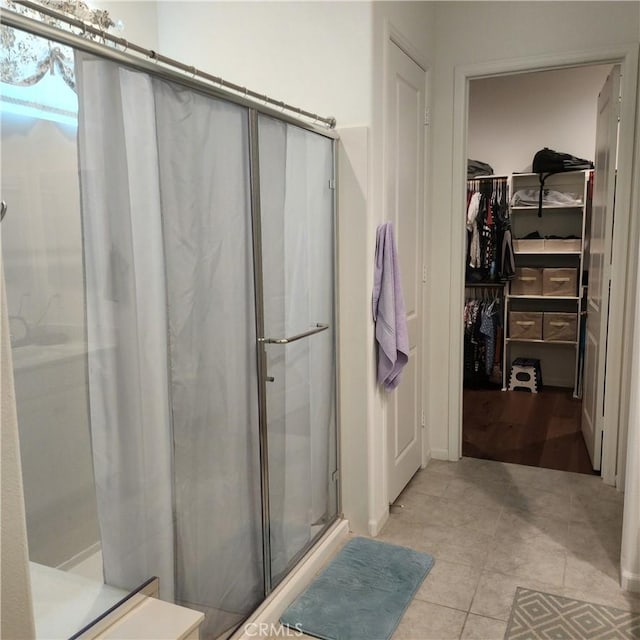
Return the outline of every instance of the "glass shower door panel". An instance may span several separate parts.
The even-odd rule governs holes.
[[[313,540],[332,520],[337,513],[336,488],[333,478],[336,467],[335,362],[334,324],[334,221],[332,180],[333,174],[333,142],[327,138],[261,115],[259,122],[259,132],[265,348],[266,352],[266,395],[268,426],[270,533],[272,584],[276,584]]]
[[[241,622],[264,598],[258,421],[255,304],[250,205],[248,115],[246,109],[159,80],[154,81],[163,213],[164,248],[166,259],[174,452],[174,483],[176,547],[176,601],[207,613],[201,634],[214,639]]]
[[[7,64],[0,91],[1,131],[1,200],[8,202],[8,213],[2,224],[2,242],[20,437],[30,560],[46,566],[74,570],[81,557],[99,559],[100,546],[94,478],[92,469],[87,388],[85,305],[77,147],[77,96],[60,75],[45,68],[35,83],[35,60],[44,60],[56,43],[3,26],[2,62]],[[59,50],[63,60],[74,52],[64,47]],[[91,577],[103,582],[101,567]]]

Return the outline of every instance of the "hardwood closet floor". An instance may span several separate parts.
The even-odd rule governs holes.
[[[594,474],[580,429],[581,401],[573,398],[571,390],[556,388],[546,388],[535,394],[525,391],[513,391],[464,389],[463,400],[463,436],[462,455],[472,457],[588,474]]]

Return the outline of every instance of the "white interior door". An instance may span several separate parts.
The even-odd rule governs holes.
[[[598,105],[594,183],[588,259],[589,279],[587,295],[587,313],[585,351],[584,389],[582,409],[582,432],[594,469],[600,469],[602,456],[602,436],[604,428],[604,399],[611,263],[611,252],[614,211],[620,84],[620,66],[615,66],[609,75],[598,97]]]
[[[422,308],[422,255],[424,202],[425,88],[425,71],[396,45],[390,42],[388,52],[388,78],[385,121],[386,129],[386,180],[385,217],[395,225],[399,262],[407,315],[410,353],[399,387],[388,395],[386,418],[388,467],[387,472],[388,500],[393,502],[422,463],[422,402],[421,398]]]

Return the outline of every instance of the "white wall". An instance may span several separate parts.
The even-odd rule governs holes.
[[[110,18],[116,23],[121,22],[121,29],[112,28],[111,33],[143,47],[156,50],[158,46],[157,4],[156,0],[89,0],[88,4],[93,8],[109,11]]]
[[[630,337],[627,342],[631,347],[632,354],[628,361],[631,378],[630,393],[621,397],[627,400],[628,411],[621,411],[621,425],[618,448],[618,473],[624,484],[625,495],[621,549],[621,585],[624,590],[640,592],[640,397],[637,390],[640,385],[640,262],[633,269],[633,259],[640,255],[640,246],[637,246],[629,267],[630,273],[637,273],[635,283],[631,282],[631,288],[635,290],[635,319],[634,326],[626,328],[625,337]],[[640,166],[640,108],[636,118],[635,166]],[[633,196],[633,206],[636,213],[640,210],[640,183],[636,180]]]
[[[0,304],[1,308],[0,349],[0,416],[1,454],[0,469],[1,503],[0,526],[1,552],[0,565],[1,569],[0,582],[0,637],[27,640],[35,637],[28,559],[25,512],[20,459],[20,451],[13,380],[9,330],[2,265],[0,260]]]
[[[594,160],[597,98],[612,65],[590,66],[479,79],[470,81],[468,133],[468,157],[488,162],[497,174],[530,171],[534,153],[544,146],[590,160]]]
[[[430,404],[428,418],[433,456],[446,458],[449,454],[449,429],[458,425],[450,425],[449,414],[450,394],[460,394],[461,390],[449,389],[449,355],[452,333],[460,330],[459,318],[450,317],[451,296],[463,294],[450,288],[451,264],[463,260],[462,255],[451,255],[451,216],[460,214],[452,209],[452,186],[454,87],[455,70],[457,66],[500,60],[511,61],[515,59],[600,48],[623,42],[638,42],[639,3],[631,2],[441,2],[436,4],[436,61],[434,81],[432,192],[430,223],[430,253],[431,293],[429,303],[430,395],[439,400]]]
[[[10,322],[25,322],[29,329],[27,344],[14,346],[13,359],[20,434],[30,560],[50,566],[57,566],[100,542],[90,443],[85,334],[85,303],[76,132],[74,127],[34,118],[2,114],[2,194],[9,204],[9,212],[2,224],[3,240],[2,249]]]
[[[342,126],[367,124],[371,118],[371,46],[370,42],[371,10],[369,2],[169,2],[158,2],[159,48],[164,54],[256,91],[324,116],[335,116]]]
[[[2,115],[2,166],[1,186],[4,199],[9,202],[10,212],[3,224],[3,252],[8,301],[10,315],[22,317],[33,329],[51,326],[64,326],[66,333],[82,338],[84,330],[84,292],[76,136],[75,127],[24,116]]]

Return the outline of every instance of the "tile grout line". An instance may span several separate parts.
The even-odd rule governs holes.
[[[568,559],[569,549],[568,549],[570,530],[570,520],[572,511],[573,503],[573,496],[571,496],[570,505],[569,517],[566,524],[566,538],[564,546],[564,562],[562,580],[562,586],[564,590],[566,587],[566,580],[568,564]]]
[[[487,548],[487,552],[480,568],[480,573],[477,584],[470,602],[467,617],[470,614],[478,592],[479,586],[483,576],[485,573],[490,551]],[[490,545],[493,540],[495,540],[496,533],[503,515],[505,507],[502,507],[501,511],[497,519],[497,523],[496,530],[493,535],[489,536],[490,540]],[[466,619],[465,624],[466,626]]]
[[[471,613],[472,608],[477,595],[480,583],[485,572],[487,561],[488,563],[489,552],[488,548],[480,569],[480,572],[478,578],[472,597],[470,600],[466,616],[460,633],[459,640],[461,640],[465,630],[467,622]],[[505,510],[505,506],[502,506],[497,519],[496,527],[492,535],[488,536],[490,540],[489,544],[495,540],[497,531]]]
[[[469,616],[469,611],[467,611],[465,617],[463,624],[461,628],[459,636],[458,635],[459,640],[461,640],[464,633],[465,629]]]

